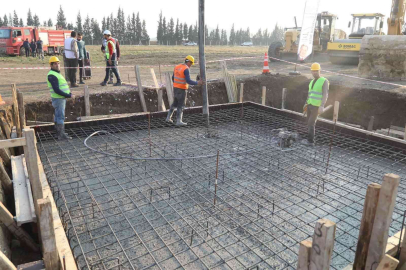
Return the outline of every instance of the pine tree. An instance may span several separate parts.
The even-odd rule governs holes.
[[[107,16],[106,21],[106,28],[105,26],[104,30],[109,30],[111,27],[110,18],[111,17]]]
[[[277,25],[279,24],[276,24],[274,29],[271,34],[269,39],[269,43],[272,43],[278,41],[282,41],[284,37],[283,31],[284,30]]]
[[[96,41],[96,42],[102,39],[102,31],[99,24],[96,20],[92,18],[91,21],[91,37],[89,37],[89,45],[90,43],[90,38],[91,40],[91,44],[93,45],[95,39]]]
[[[138,11],[136,18],[136,30],[135,28],[136,36],[136,44],[141,44],[142,32],[142,24],[140,18],[139,13]]]
[[[236,41],[236,35],[234,25],[233,23],[230,33],[230,35],[229,44],[231,45],[235,45]]]
[[[167,30],[166,19],[164,16],[163,20],[162,29],[162,37],[163,45],[167,45]]]
[[[215,30],[212,30],[209,35],[209,36],[208,40],[210,45],[213,45],[215,42]]]
[[[179,23],[179,19],[177,19],[177,23],[176,23],[174,36],[175,44],[178,45],[180,44],[180,34],[179,27],[180,27]]]
[[[92,28],[91,21],[89,17],[89,15],[87,15],[83,24],[83,29],[84,41],[89,44],[91,43],[92,35],[91,37],[92,32]]]
[[[40,26],[40,22],[39,17],[35,14],[33,18],[33,25],[36,27]]]
[[[64,12],[62,8],[62,7],[61,5],[57,15],[57,21],[56,23],[57,27],[61,27],[62,29],[66,29],[67,27],[66,16],[65,18]]]
[[[19,26],[19,21],[16,11],[14,10],[13,22],[13,26]]]
[[[188,40],[188,27],[187,23],[184,23],[183,26],[183,38],[184,40]]]
[[[150,38],[147,31],[146,26],[146,22],[147,21],[143,20],[142,25],[142,40],[144,45],[149,45]]]
[[[157,40],[158,44],[162,44],[163,36],[163,19],[162,10],[159,15],[158,25],[157,34]]]
[[[174,29],[175,27],[173,18],[171,18],[168,25],[168,35],[167,33],[168,38],[167,38],[169,42],[169,45],[173,45],[175,42],[174,36],[175,34],[175,29]]]
[[[220,40],[221,36],[220,38],[220,32],[218,24],[217,27],[215,31],[215,36],[214,40],[215,38],[214,42],[215,40],[215,45],[220,45]]]
[[[131,44],[132,43],[132,39],[131,22],[131,16],[129,15],[127,16],[126,29],[125,34],[125,38],[128,44]]]
[[[3,25],[6,26],[8,26],[9,22],[7,16],[8,15],[4,15],[3,21]]]
[[[193,41],[193,26],[191,25],[189,26],[188,37],[188,41],[191,42]]]
[[[198,40],[198,30],[197,23],[196,23],[193,29],[193,42],[196,42],[197,44]]]
[[[102,29],[101,28],[102,31],[106,30],[106,19],[107,18],[103,17],[102,22],[102,27],[101,25]]]
[[[33,26],[33,19],[32,14],[30,10],[30,8],[27,15],[27,26]]]
[[[75,31],[80,32],[82,33],[83,31],[82,20],[81,15],[79,10],[77,17]]]
[[[22,27],[24,26],[24,23],[21,17],[19,20],[19,26]]]
[[[0,18],[0,27],[4,26],[3,23],[3,21],[1,17]]]
[[[268,46],[269,44],[269,36],[268,29],[265,29],[263,32],[263,39],[264,45]]]
[[[74,30],[74,27],[72,22],[67,24],[67,29],[70,30]]]
[[[52,19],[50,18],[47,23],[48,25],[48,27],[52,27],[53,25]]]
[[[116,20],[117,22],[117,28],[115,33],[115,37],[118,39],[122,41],[124,40],[125,32],[125,16],[123,11],[124,10],[119,7],[117,14]]]
[[[46,27],[47,25],[47,21],[45,19],[43,22],[43,26]]]
[[[134,12],[132,13],[131,22],[131,39],[133,44],[137,43],[136,42],[136,17]]]
[[[207,24],[205,26],[205,45],[208,45],[209,43],[209,39],[208,41],[209,37],[209,34]]]
[[[11,26],[15,26],[13,24],[13,20],[11,14],[12,13],[9,13],[8,20],[8,21],[10,25]]]

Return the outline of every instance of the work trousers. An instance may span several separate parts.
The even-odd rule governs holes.
[[[171,111],[173,111],[176,107],[178,111],[178,113],[182,112],[184,107],[185,107],[187,94],[187,90],[178,88],[174,88],[174,100],[170,108]]]
[[[44,51],[41,49],[37,49],[37,55],[39,59],[43,58],[41,59],[44,60]]]
[[[113,73],[111,69],[110,68],[110,73],[109,71],[110,77],[110,81],[113,81]],[[116,69],[118,74],[121,74],[119,72],[118,65],[118,61],[115,61]]]
[[[106,76],[105,74],[104,82],[108,83],[107,82],[109,79],[110,71],[113,72],[116,77],[117,81],[117,82],[121,82],[120,76],[117,69],[117,61],[115,60],[116,58],[114,53],[111,58],[111,63],[112,61],[111,67],[108,61],[106,61]]]
[[[30,55],[30,49],[29,48],[25,48],[25,53],[26,57],[29,57]]]
[[[315,142],[315,127],[317,120],[318,115],[318,111],[319,107],[308,104],[307,109],[307,115],[308,133],[308,142],[313,143]]]
[[[86,60],[82,59],[79,59],[78,61],[79,69],[80,81],[84,80],[83,79],[84,71],[84,61]]]
[[[71,86],[75,84],[76,84],[76,78],[78,63],[78,59],[72,59],[66,58],[66,64],[68,68],[67,72],[68,78],[68,79],[70,82]]]
[[[34,50],[36,49],[32,50],[32,57],[36,57],[36,50]]]
[[[52,106],[53,106],[55,110],[54,117],[54,122],[58,124],[64,124],[65,117],[66,99],[67,98],[52,98]]]

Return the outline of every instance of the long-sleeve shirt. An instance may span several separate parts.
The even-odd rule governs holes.
[[[37,46],[38,51],[39,50],[43,50],[43,41],[41,40],[39,40],[36,42]]]
[[[321,107],[325,107],[326,101],[327,103],[329,88],[329,81],[326,79],[323,85],[322,89],[322,93],[323,97],[322,98],[322,102],[320,106]],[[316,82],[316,80],[313,81],[313,87]],[[307,99],[308,101],[309,97],[309,95]],[[307,105],[307,100],[306,103]]]
[[[28,41],[24,41],[23,43],[23,47],[27,49],[31,48],[30,47],[30,43]]]
[[[191,80],[190,75],[189,68],[188,68],[184,70],[185,79],[187,84],[192,85],[198,85],[198,82],[196,81]],[[172,76],[172,81],[174,81],[174,73]]]
[[[35,51],[37,47],[35,42],[31,42],[30,45],[31,50],[34,52]]]
[[[56,76],[52,75],[48,75],[48,80],[51,84],[53,89],[56,94],[63,96],[66,98],[71,98],[71,93],[67,94],[60,89],[59,86],[59,82]],[[54,69],[51,69],[54,71],[59,73],[61,72]]]
[[[117,39],[111,38],[115,43],[116,47],[116,55],[118,59],[120,56],[120,48],[119,41]],[[103,39],[102,45],[101,47],[101,51],[103,51],[104,50],[105,52],[107,40]]]
[[[65,57],[69,59],[73,59],[78,58],[78,51],[77,42],[75,38],[70,37],[70,38],[65,39],[64,45],[64,49]]]
[[[79,54],[79,59],[87,59],[87,55],[86,50],[85,43],[82,39],[81,41],[77,41],[78,50]]]

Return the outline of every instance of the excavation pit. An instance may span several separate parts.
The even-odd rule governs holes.
[[[389,233],[390,237],[400,230],[406,202],[406,186],[405,179],[406,147],[398,142],[367,135],[359,131],[337,127],[333,136],[333,124],[318,122],[316,147],[310,147],[298,144],[282,149],[273,143],[276,129],[284,128],[305,137],[307,127],[300,116],[248,102],[243,104],[218,105],[210,108],[210,129],[206,129],[200,108],[187,109],[184,117],[189,126],[179,128],[165,122],[165,113],[153,113],[149,124],[147,114],[123,118],[67,124],[66,130],[74,140],[57,141],[52,126],[36,127],[38,150],[79,269],[296,269],[299,242],[313,236],[314,224],[318,219],[326,218],[338,223],[331,267],[339,270],[353,262],[367,185],[374,182],[381,183],[384,173],[396,173],[402,179]],[[327,167],[330,141],[333,146]],[[219,151],[219,161],[217,169],[217,151]]]

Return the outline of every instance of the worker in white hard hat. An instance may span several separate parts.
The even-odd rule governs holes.
[[[189,69],[195,62],[194,58],[190,54],[185,58],[184,63],[177,65],[174,69],[174,73],[172,78],[173,82],[174,92],[174,100],[171,106],[166,119],[167,122],[173,123],[172,116],[174,112],[175,108],[177,108],[177,119],[176,126],[184,126],[188,124],[182,121],[183,117],[183,109],[185,105],[186,100],[187,92],[189,85],[202,85],[204,81],[200,80],[197,82],[190,79]]]
[[[302,141],[302,143],[310,146],[314,146],[315,142],[315,126],[317,121],[317,117],[324,112],[324,107],[326,103],[328,98],[329,86],[329,81],[325,78],[321,76],[321,67],[319,63],[313,63],[311,66],[311,72],[314,78],[309,84],[308,97],[303,109],[307,115],[308,133],[308,138]]]
[[[119,73],[117,67],[117,63],[119,55],[117,47],[117,41],[113,38],[111,37],[111,33],[108,29],[103,32],[105,42],[106,43],[102,45],[102,51],[105,55],[106,59],[106,75],[104,80],[101,84],[102,86],[106,86],[110,76],[111,71],[115,75],[117,80],[116,84],[114,84],[114,86],[118,86],[122,85]],[[112,82],[112,77],[111,80]]]

